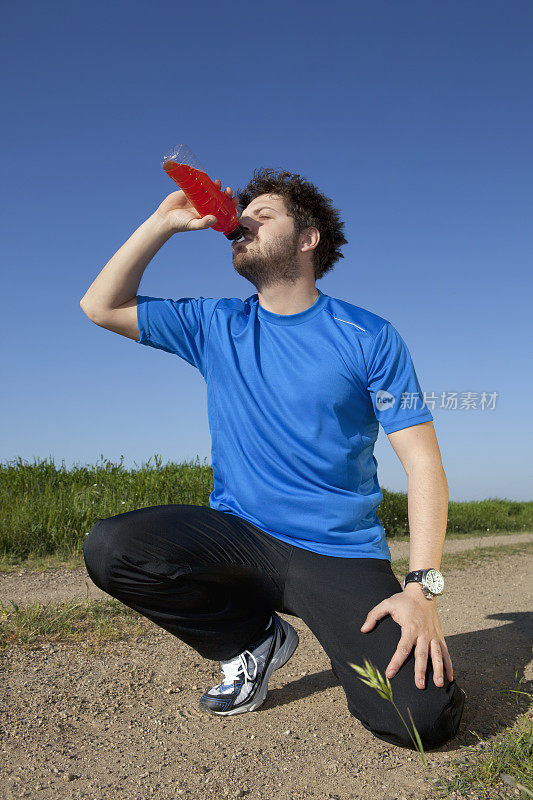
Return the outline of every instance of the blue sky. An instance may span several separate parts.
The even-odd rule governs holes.
[[[161,157],[177,142],[188,143],[211,176],[235,188],[245,185],[256,166],[282,167],[304,175],[335,201],[346,223],[344,257],[317,285],[325,293],[370,310],[391,321],[408,344],[424,392],[497,392],[494,409],[433,409],[452,501],[501,497],[530,500],[531,294],[532,2],[424,2],[228,3],[53,2],[22,2],[3,5],[0,57],[4,122],[2,126],[1,266],[3,290],[3,326],[0,461],[51,459],[58,465],[94,464],[102,457],[133,467],[160,453],[164,462],[210,458],[205,382],[189,363],[95,326],[81,311],[78,301],[113,254],[175,187],[161,168]],[[225,236],[210,230],[173,236],[150,262],[138,293],[161,297],[248,297],[256,288],[234,271]],[[382,429],[375,449],[381,486],[406,491],[406,475]]]

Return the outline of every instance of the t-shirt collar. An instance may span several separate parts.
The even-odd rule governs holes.
[[[264,321],[279,325],[296,325],[307,321],[313,317],[322,310],[327,300],[327,295],[323,294],[316,286],[319,295],[314,304],[302,312],[295,314],[286,315],[273,313],[262,307],[259,301],[258,294],[254,294],[254,299],[257,304],[257,314]]]

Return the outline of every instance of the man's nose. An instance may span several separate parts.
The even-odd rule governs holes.
[[[253,227],[252,227],[254,223],[252,218],[245,216],[241,215],[239,219],[240,224],[245,231],[250,233],[253,232]]]

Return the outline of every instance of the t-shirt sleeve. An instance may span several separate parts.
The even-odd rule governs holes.
[[[205,378],[207,344],[211,319],[219,299],[200,297],[196,298],[186,297],[177,300],[143,296],[138,295],[137,300],[137,318],[140,337],[136,342],[177,355],[196,367]]]
[[[373,343],[367,366],[368,378],[368,386],[376,417],[387,434],[414,425],[433,420],[432,414],[424,403],[424,398],[407,345],[394,327],[388,321],[379,331]]]

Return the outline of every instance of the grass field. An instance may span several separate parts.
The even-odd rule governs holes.
[[[64,466],[56,467],[52,460],[25,462],[20,459],[0,465],[0,563],[7,565],[54,554],[64,561],[79,556],[85,536],[99,518],[105,518],[128,511],[155,505],[186,504],[209,506],[209,496],[213,488],[212,467],[199,461],[161,464],[161,458],[157,455],[136,469],[128,470],[123,467],[123,458],[117,465],[105,459],[95,465],[78,466],[68,470]],[[491,498],[481,501],[449,502],[447,536],[469,536],[533,530],[533,502],[517,502],[504,499]],[[377,512],[389,540],[407,537],[409,529],[406,493],[391,492],[383,488],[383,499]]]

